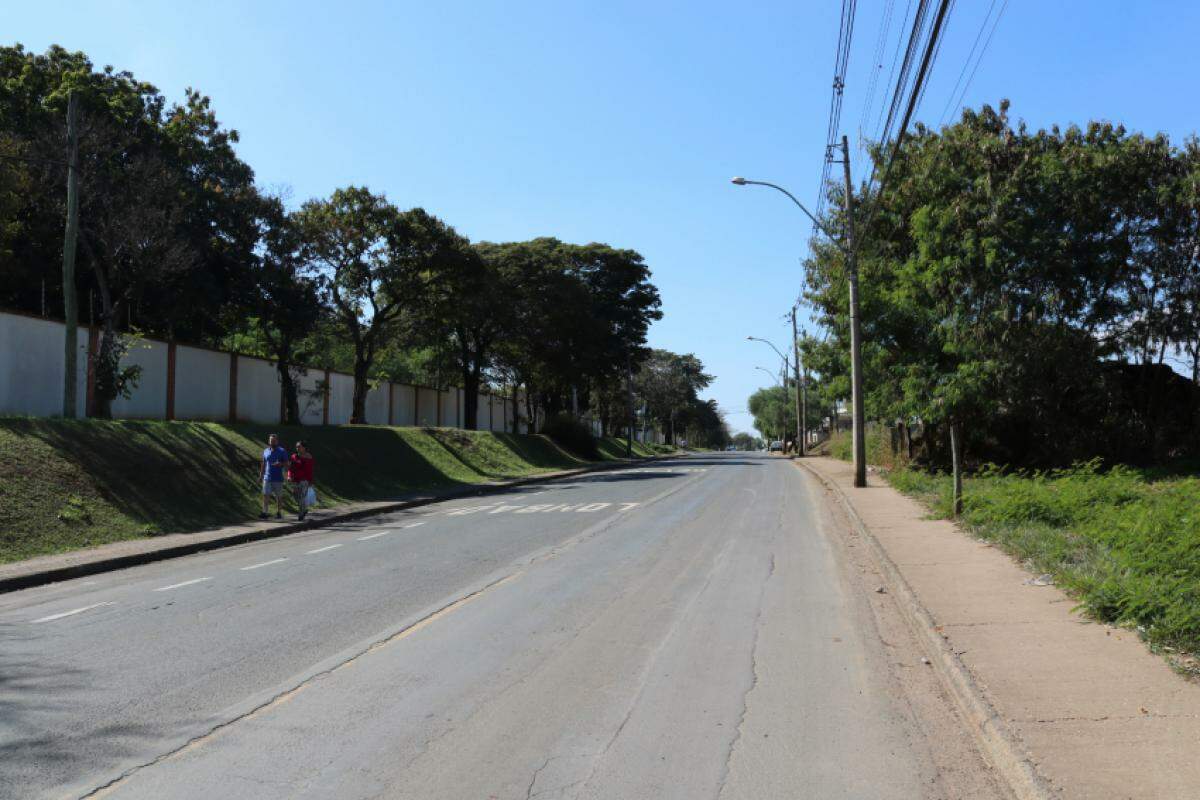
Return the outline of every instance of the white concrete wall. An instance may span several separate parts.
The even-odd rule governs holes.
[[[366,422],[373,425],[388,425],[388,382],[383,382],[368,391],[365,406]]]
[[[59,322],[0,311],[0,415],[57,416],[61,411],[64,325]],[[229,354],[179,344],[176,349],[175,418],[224,420],[228,413],[229,385]],[[122,365],[140,364],[144,370],[130,400],[118,399],[113,406],[114,417],[162,419],[166,416],[167,343],[156,340],[137,340]],[[239,355],[237,385],[237,420],[268,424],[279,423],[281,413],[281,387],[272,361]],[[396,383],[392,392],[392,424],[431,426],[439,424],[437,391]],[[314,368],[298,378],[298,388],[302,422],[309,425],[322,424],[324,398],[314,391],[326,373]],[[330,379],[329,424],[348,424],[352,407],[353,377],[333,372]],[[512,415],[511,401],[506,408],[501,396],[478,395],[478,429],[503,431]],[[459,388],[442,391],[440,424],[451,428],[464,424],[464,393]],[[78,329],[77,387],[77,415],[83,417],[86,411],[88,330]],[[367,421],[373,424],[388,424],[388,383],[372,389],[367,398]],[[419,419],[414,413],[414,401],[419,390]],[[521,431],[529,431],[528,422],[522,419]]]
[[[403,384],[395,384],[393,403],[393,424],[400,426],[415,426],[414,407],[415,391],[414,387]]]
[[[352,376],[339,373],[330,373],[329,421],[329,425],[341,425],[349,423],[353,408],[353,400],[354,380]]]
[[[237,412],[238,420],[266,424],[279,423],[281,406],[281,387],[274,364],[263,359],[239,356],[238,361],[237,396]]]
[[[488,404],[488,396],[480,393],[477,397],[477,430],[491,430],[491,419],[490,408]]]
[[[176,351],[174,408],[176,420],[227,420],[229,411],[229,372],[230,356],[225,353],[178,345]]]
[[[442,427],[460,427],[462,422],[460,409],[458,405],[458,398],[459,394],[457,390],[447,389],[440,392],[442,405],[441,420]]]
[[[418,411],[418,426],[423,427],[434,427],[438,424],[437,415],[438,413],[437,408],[438,396],[435,390],[428,388],[420,387],[418,390],[419,394]]]
[[[129,398],[118,398],[113,402],[112,411],[114,418],[136,419],[166,419],[167,369],[167,344],[153,339],[134,340],[120,363],[122,369],[134,365],[142,366],[142,372]]]
[[[318,384],[324,380],[324,370],[310,369],[306,375],[302,375],[297,382],[298,402],[300,410],[301,423],[305,425],[321,425],[323,420],[324,397],[318,390]]]
[[[56,416],[62,413],[65,326],[58,322],[10,314],[0,314],[0,414],[40,416]],[[76,381],[77,392],[76,415],[82,417],[86,411],[87,363],[87,328],[79,328],[77,332]]]

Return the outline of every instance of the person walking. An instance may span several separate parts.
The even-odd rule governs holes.
[[[308,510],[308,493],[313,484],[314,476],[315,460],[303,441],[296,441],[296,451],[291,457],[288,472],[288,479],[291,484],[296,497],[298,508],[298,520],[304,520]]]
[[[290,461],[287,451],[279,445],[277,434],[271,434],[268,439],[268,446],[263,452],[260,467],[260,476],[262,483],[262,511],[258,518],[266,520],[269,516],[269,503],[271,496],[275,498],[276,508],[275,519],[282,519],[282,497],[285,465]]]

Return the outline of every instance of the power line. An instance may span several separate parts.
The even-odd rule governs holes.
[[[955,106],[955,112],[962,106],[966,94],[973,80],[986,51],[998,27],[1000,20],[1003,15],[1009,0],[1004,0],[981,50],[969,77],[966,82]],[[939,120],[939,127],[941,123]]]
[[[873,218],[902,144],[910,121],[923,90],[950,4],[950,0],[941,0],[925,48],[920,67],[914,81],[907,106],[893,145],[869,213],[861,230],[867,230]]]
[[[946,116],[970,65],[996,4],[997,0],[991,0],[989,7],[958,77],[950,93],[945,107],[938,121],[938,127],[940,128]]]
[[[835,64],[826,139],[826,152],[819,185],[816,206],[818,216],[823,212],[825,201],[825,188],[828,181],[831,165],[828,147],[840,128],[846,74],[848,66],[856,14],[857,0],[843,0],[840,21],[837,47],[835,51]]]

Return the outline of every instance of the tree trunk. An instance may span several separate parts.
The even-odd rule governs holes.
[[[355,344],[354,384],[350,424],[366,424],[365,404],[369,388],[368,376],[373,358],[373,348],[367,343],[358,338]]]
[[[116,385],[119,368],[119,358],[115,352],[117,345],[117,335],[113,310],[104,314],[102,331],[94,366],[95,384],[93,413],[96,418],[108,420],[112,418],[112,404],[117,395]]]
[[[281,358],[276,361],[284,404],[284,416],[283,425],[298,425],[302,424],[298,400],[297,388],[291,372],[291,367],[286,359]]]
[[[464,414],[464,428],[470,430],[478,430],[478,393],[481,380],[480,370],[473,366],[463,368]]]
[[[953,480],[953,490],[952,501],[953,513],[956,517],[961,515],[963,506],[962,489],[962,433],[960,425],[956,420],[949,424]]]

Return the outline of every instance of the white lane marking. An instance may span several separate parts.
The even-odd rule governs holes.
[[[534,504],[518,509],[513,513],[517,514],[537,513],[553,507],[553,504]]]
[[[341,547],[341,544],[333,544],[327,546],[308,551],[306,554],[316,554],[320,553]]]
[[[504,512],[513,510],[523,507],[519,505],[501,505],[486,513],[491,514],[504,513]]]
[[[164,591],[187,586],[207,581],[213,578],[209,576],[190,580],[179,583],[157,588],[153,591]]]
[[[416,522],[403,526],[405,529],[418,527],[427,524],[424,522]]]
[[[357,541],[364,541],[383,536],[390,534],[393,531],[389,530],[385,530],[376,533],[358,537]]]
[[[248,571],[283,562],[288,560],[286,557],[279,558],[256,564],[239,568],[243,571]]]
[[[619,511],[627,511],[641,504],[637,502],[625,502],[620,504],[623,506]]]
[[[102,602],[40,618],[32,621],[33,624],[48,622],[78,614],[102,606],[113,605],[116,603],[110,602]]]
[[[597,511],[606,508],[612,504],[608,502],[596,502],[581,506],[574,511],[585,513]]]

